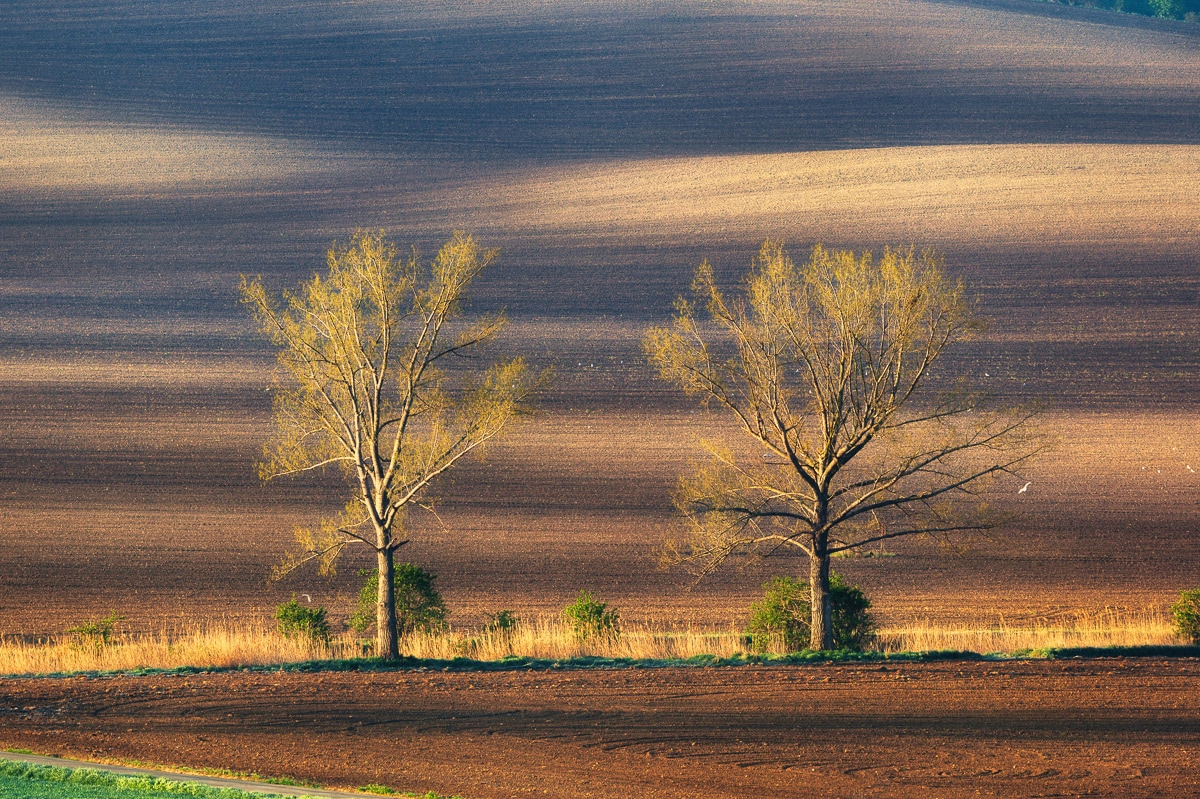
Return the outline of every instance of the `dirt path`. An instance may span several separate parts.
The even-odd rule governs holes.
[[[1194,756],[1200,741],[1200,661],[1111,659],[1090,661],[835,665],[817,667],[560,671],[476,673],[416,671],[370,674],[222,674],[143,678],[14,679],[0,682],[0,745],[82,757],[109,757],[298,777],[329,786],[387,785],[397,790],[459,794],[477,799],[547,795],[559,797],[938,796],[1196,796],[1200,791]]]

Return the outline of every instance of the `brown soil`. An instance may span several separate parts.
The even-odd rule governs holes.
[[[1186,797],[1200,791],[1193,758],[1200,743],[1199,663],[1192,660],[1118,660],[864,665],[467,673],[417,670],[374,674],[205,674],[182,677],[0,680],[0,744],[71,756],[142,761],[300,777],[329,786],[387,785],[395,789],[460,794],[475,799],[546,795],[558,797],[661,797],[844,796],[912,797],[1037,796]]]

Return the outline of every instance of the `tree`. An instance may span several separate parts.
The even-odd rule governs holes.
[[[1148,4],[1154,15],[1161,18],[1172,19],[1178,18],[1181,14],[1181,4],[1176,0],[1148,0]]]
[[[520,358],[481,368],[466,360],[461,370],[450,369],[450,361],[472,353],[496,338],[506,323],[503,315],[486,316],[470,324],[460,323],[462,298],[476,276],[496,258],[496,251],[482,251],[472,236],[457,232],[426,269],[415,252],[403,261],[385,234],[358,232],[346,246],[334,245],[327,254],[328,276],[315,275],[295,293],[284,292],[281,304],[263,288],[261,279],[241,278],[241,296],[277,349],[282,378],[274,402],[275,437],[265,445],[259,474],[265,480],[338,466],[352,485],[352,497],[341,513],[322,522],[318,529],[297,531],[301,548],[275,570],[277,579],[310,561],[318,561],[322,573],[332,573],[345,546],[362,544],[376,552],[378,574],[376,654],[390,660],[399,656],[394,589],[394,551],[405,544],[406,514],[412,507],[429,507],[423,500],[431,484],[459,461],[492,441],[513,418],[528,409],[530,393],[538,383]]]
[[[663,548],[667,564],[689,563],[702,578],[732,555],[800,551],[808,556],[812,614],[810,648],[831,649],[830,558],[836,554],[900,536],[947,534],[988,528],[1001,520],[978,501],[965,513],[955,501],[979,496],[992,478],[1012,473],[1038,450],[1023,412],[983,412],[978,396],[958,390],[935,397],[928,387],[932,367],[948,346],[970,337],[981,326],[964,298],[963,284],[946,279],[937,255],[887,249],[877,264],[869,253],[831,252],[817,246],[803,269],[797,269],[781,244],[766,240],[737,298],[726,299],[707,261],[698,268],[692,288],[711,319],[698,321],[695,303],[679,298],[673,325],[649,329],[643,347],[663,378],[729,413],[754,443],[750,456],[709,442],[710,460],[682,482],[674,500],[687,519],[687,532]]]

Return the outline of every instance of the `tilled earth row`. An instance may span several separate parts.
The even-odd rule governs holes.
[[[791,667],[687,668],[473,672],[418,670],[372,673],[221,673],[177,676],[0,680],[0,746],[82,757],[285,775],[332,786],[385,785],[397,790],[458,794],[475,799],[545,795],[559,797],[938,796],[1049,796],[1178,797],[1200,795],[1195,753],[1200,750],[1200,661],[1188,659],[851,664]]]

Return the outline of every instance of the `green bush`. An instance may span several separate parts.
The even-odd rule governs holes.
[[[126,619],[124,615],[114,612],[102,619],[89,621],[67,629],[66,633],[72,637],[72,645],[78,648],[86,648],[98,651],[102,649],[112,642],[117,626]]]
[[[808,648],[811,635],[811,595],[809,583],[785,577],[776,577],[763,585],[764,597],[751,605],[751,618],[745,632],[754,651],[766,652],[776,642],[786,651],[800,651]],[[859,588],[847,584],[838,573],[830,573],[830,587],[834,648],[861,651],[874,639],[874,623],[869,613],[870,602]]]
[[[276,607],[275,615],[278,631],[286,638],[308,638],[314,641],[328,643],[330,638],[330,629],[326,609],[322,607],[308,607],[299,603],[294,595],[291,600]]]
[[[564,620],[580,642],[595,637],[615,640],[620,635],[619,616],[617,609],[609,609],[606,603],[599,602],[589,591],[581,590],[574,601],[563,609],[562,614]]]
[[[1170,608],[1174,625],[1174,630],[1177,635],[1193,644],[1200,644],[1200,588],[1182,591],[1178,599]]]
[[[434,585],[437,576],[412,563],[401,563],[394,566],[393,580],[397,621],[397,634],[402,638],[416,631],[436,631],[445,629],[448,610],[441,596]],[[358,571],[359,576],[365,578],[359,594],[356,610],[348,623],[360,636],[376,624],[377,616],[376,611],[379,581],[378,569]]]
[[[521,622],[520,618],[511,611],[507,610],[501,610],[493,615],[489,613],[488,620],[484,627],[484,632],[496,636],[512,635],[520,626]]]

